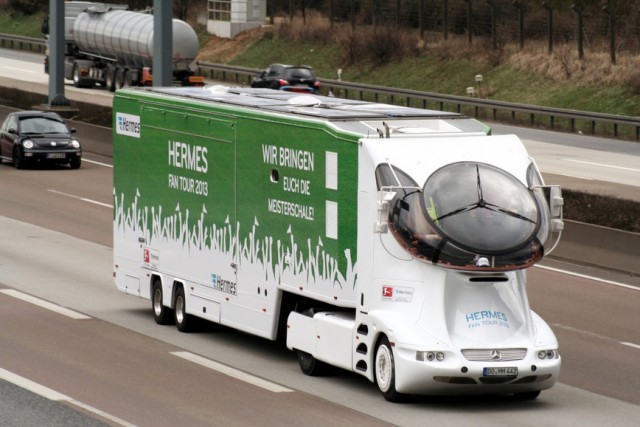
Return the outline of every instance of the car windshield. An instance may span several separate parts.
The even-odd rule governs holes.
[[[312,70],[307,68],[287,68],[284,74],[286,78],[306,79],[310,79],[315,77]]]
[[[541,258],[548,233],[546,204],[542,202],[540,196],[505,171],[487,164],[475,162],[461,162],[445,166],[433,173],[421,188],[407,173],[388,164],[380,164],[376,171],[378,189],[390,194],[389,227],[398,242],[416,258],[451,268],[482,271],[515,269],[528,267]]]
[[[65,124],[57,120],[40,117],[24,117],[20,121],[21,132],[25,134],[57,134],[55,133],[65,134],[69,132]]]

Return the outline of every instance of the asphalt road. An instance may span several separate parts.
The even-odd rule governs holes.
[[[154,324],[148,302],[118,293],[112,279],[111,223],[112,177],[109,154],[110,129],[78,126],[85,153],[83,167],[76,171],[60,168],[17,171],[7,163],[0,166],[0,316],[4,326],[0,334],[0,377],[12,383],[0,382],[0,418],[41,415],[16,407],[14,402],[33,402],[34,407],[56,403],[50,415],[60,412],[59,424],[67,417],[79,417],[78,426],[97,420],[112,425],[300,425],[425,425],[426,421],[444,426],[470,425],[490,421],[493,426],[530,425],[633,426],[640,415],[640,372],[638,361],[640,354],[640,287],[633,278],[599,281],[602,271],[592,270],[580,276],[573,275],[574,266],[552,263],[529,270],[530,305],[552,326],[560,341],[563,360],[560,383],[531,403],[501,398],[417,398],[403,406],[385,402],[372,384],[361,377],[344,373],[314,379],[300,374],[294,355],[281,345],[223,328],[204,327],[197,334],[181,334],[173,328]],[[25,294],[53,304],[37,305],[19,298]],[[58,307],[72,309],[73,313],[51,311]],[[69,318],[75,312],[89,318]],[[601,156],[586,161],[603,162]]]

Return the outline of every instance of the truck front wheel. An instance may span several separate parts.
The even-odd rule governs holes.
[[[383,336],[380,340],[377,347],[375,355],[375,379],[377,384],[385,399],[391,402],[398,402],[402,400],[404,396],[395,389],[395,363],[392,348],[387,337]]]
[[[306,375],[311,376],[318,376],[322,375],[326,373],[327,365],[323,362],[319,361],[312,355],[306,352],[297,349],[297,356],[298,362],[302,372]]]
[[[173,317],[174,313],[170,308],[163,305],[163,293],[161,280],[157,279],[153,281],[152,294],[152,307],[155,321],[158,324],[164,325],[172,323],[174,319]]]
[[[190,332],[193,328],[194,320],[192,316],[186,313],[186,302],[184,290],[182,286],[179,286],[176,290],[175,294],[174,303],[174,318],[177,329],[181,332]]]

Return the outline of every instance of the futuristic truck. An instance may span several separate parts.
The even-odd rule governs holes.
[[[408,394],[511,394],[532,399],[557,381],[561,362],[556,339],[550,327],[529,307],[526,290],[527,269],[553,250],[562,229],[562,199],[559,187],[545,185],[537,167],[516,135],[491,136],[487,127],[461,114],[262,89],[216,87],[204,88],[130,88],[117,91],[114,100],[114,278],[119,290],[150,300],[156,323],[175,323],[179,331],[188,331],[198,317],[272,340],[280,338],[296,353],[303,373],[315,376],[329,365],[353,371],[376,383],[387,400],[398,401]]]
[[[126,10],[126,5],[74,1],[65,3],[65,78],[73,81],[75,87],[92,87],[98,84],[112,91],[123,86],[142,85],[152,85],[152,80],[154,19],[152,14]],[[189,66],[195,60],[198,50],[198,38],[194,30],[184,21],[173,19],[172,23],[173,41],[172,48],[173,80],[182,85],[203,85],[204,79],[200,76],[195,76]],[[45,70],[48,74],[48,56],[45,60]]]

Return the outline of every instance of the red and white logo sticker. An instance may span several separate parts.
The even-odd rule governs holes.
[[[415,289],[408,287],[403,287],[384,285],[382,288],[382,301],[399,302],[403,302],[407,303],[411,302],[414,294]]]

